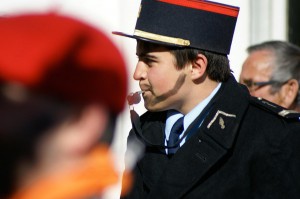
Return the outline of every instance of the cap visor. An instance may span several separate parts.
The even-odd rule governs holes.
[[[147,38],[134,35],[127,34],[122,32],[114,31],[111,33],[113,34],[126,37],[132,38],[138,40],[140,40],[152,43],[163,45],[174,47],[184,47],[184,46],[176,44],[160,41]]]

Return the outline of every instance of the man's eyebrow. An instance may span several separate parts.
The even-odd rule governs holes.
[[[140,58],[145,58],[152,59],[156,60],[158,58],[156,56],[146,53],[139,53],[141,54],[136,53],[136,55]]]

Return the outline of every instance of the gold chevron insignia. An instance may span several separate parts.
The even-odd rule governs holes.
[[[219,115],[223,115],[223,117],[226,116],[224,117],[229,117],[236,118],[236,115],[227,113],[223,111],[218,110],[214,117],[207,126],[208,130],[216,120]],[[225,127],[225,123],[223,118],[221,116],[219,120],[219,124],[221,127],[221,129],[224,129]]]

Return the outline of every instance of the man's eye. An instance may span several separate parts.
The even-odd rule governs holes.
[[[155,61],[149,58],[145,58],[144,62],[145,61],[147,63],[153,63]]]
[[[145,58],[147,57],[143,58],[140,58],[139,61],[141,61],[145,63],[146,65],[151,66],[152,66],[152,64],[156,61],[150,58]]]

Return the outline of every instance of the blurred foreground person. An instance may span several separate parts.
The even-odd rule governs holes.
[[[300,72],[300,48],[297,46],[288,42],[282,41],[268,41],[251,46],[247,48],[248,56],[243,64],[240,76],[240,83],[246,84],[252,96],[260,97],[270,101],[286,108],[300,112],[300,94],[299,90]]]
[[[113,160],[109,148],[113,135],[116,118],[123,108],[127,91],[127,73],[124,60],[115,45],[100,31],[86,24],[71,18],[54,14],[31,14],[0,18],[0,80],[1,84],[0,95],[0,160],[0,198],[23,199],[49,199],[98,198],[106,187],[116,184],[119,178],[118,174],[114,169]]]

